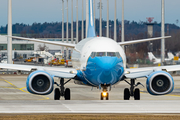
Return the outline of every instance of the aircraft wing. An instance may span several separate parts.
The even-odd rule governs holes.
[[[61,42],[51,41],[43,40],[31,38],[27,38],[14,36],[6,36],[9,37],[17,39],[25,40],[37,42],[49,44],[62,46],[66,47],[75,48],[75,46],[76,44],[65,43]]]
[[[137,78],[146,77],[152,73],[152,72],[159,71],[173,72],[174,71],[180,71],[180,65],[171,65],[169,66],[165,66],[151,67],[138,68],[130,69],[129,68],[125,70],[125,77],[128,78],[133,79]]]
[[[74,78],[76,76],[77,72],[77,70],[73,68],[66,68],[54,67],[50,67],[34,66],[26,65],[10,64],[4,64],[0,63],[0,68],[9,69],[16,70],[25,71],[29,71],[42,70],[47,72],[53,76],[54,77],[69,78],[67,79]]]
[[[128,45],[132,44],[145,42],[150,41],[152,41],[160,39],[170,38],[172,36],[164,36],[166,37],[161,37],[151,38],[138,40],[135,40],[123,42],[118,42],[119,45]]]

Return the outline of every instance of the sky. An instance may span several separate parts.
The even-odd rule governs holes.
[[[62,0],[12,0],[12,20],[13,24],[15,23],[19,23],[30,24],[30,25],[35,22],[37,23],[52,22],[61,22],[62,20]],[[146,18],[149,17],[154,17],[154,21],[161,22],[161,0],[124,0],[124,11],[125,9],[124,16],[125,20],[134,21],[138,22],[141,21],[147,21]],[[180,25],[177,21],[178,19],[180,22],[180,12],[179,14],[180,8],[180,0],[165,0],[165,23],[170,23]],[[7,23],[7,18],[8,0],[0,0],[0,26],[5,26]],[[110,20],[114,20],[114,12],[115,0],[109,0],[109,18]],[[117,19],[121,20],[122,4],[122,0],[117,0]],[[102,13],[102,17],[105,21],[107,18],[107,0],[102,0],[103,6]],[[78,1],[78,19],[82,21],[82,0],[79,0]],[[69,18],[68,20],[70,23],[71,19],[71,4],[72,0],[68,0],[68,16]],[[75,22],[76,18],[76,0],[73,0],[73,19]],[[64,0],[64,18],[65,22],[66,21],[67,15],[67,0]],[[96,18],[99,18],[99,9],[97,8],[99,0],[95,0],[96,6],[95,13],[96,11]],[[85,5],[86,0],[84,0],[84,5],[83,3],[84,9],[84,20],[85,18],[85,11],[86,3]]]

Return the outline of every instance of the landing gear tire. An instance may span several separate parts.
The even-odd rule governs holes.
[[[60,98],[60,92],[59,88],[56,88],[54,92],[54,100],[59,100]]]
[[[128,88],[125,88],[124,91],[124,100],[129,100],[130,96],[130,92]]]
[[[67,88],[66,87],[64,96],[65,100],[70,100],[70,90],[71,89]]]
[[[70,78],[68,81],[64,82],[64,78],[60,78],[60,84],[59,84],[56,82],[53,83],[55,84],[60,88],[56,88],[54,92],[54,100],[59,100],[61,95],[63,97],[66,99],[64,100],[70,100],[70,89],[68,88],[65,89],[65,84],[66,84],[70,81],[72,80]]]
[[[140,91],[137,87],[134,92],[134,100],[140,100]]]
[[[101,100],[103,100],[104,96],[103,98],[103,94],[102,92],[100,98],[101,96]]]
[[[109,100],[109,93],[107,93],[106,101],[107,100]]]

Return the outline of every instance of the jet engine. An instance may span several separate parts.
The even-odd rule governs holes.
[[[53,89],[54,80],[52,76],[48,73],[45,71],[35,71],[31,73],[27,78],[26,85],[27,89],[30,93],[42,95],[46,95],[51,93]]]
[[[174,88],[174,81],[172,77],[169,73],[162,71],[158,71],[151,73],[148,77],[146,82],[146,86],[149,93],[153,95],[162,95],[167,94],[172,92]]]

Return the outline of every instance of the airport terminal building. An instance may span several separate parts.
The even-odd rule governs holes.
[[[47,49],[46,50],[51,53],[54,54],[56,53],[54,52],[58,52],[65,53],[67,52],[62,52],[63,47],[60,46],[47,44],[35,42],[32,41],[22,40],[13,39],[12,42],[12,47],[13,53],[20,54],[24,57],[22,58],[27,58],[27,56],[31,55],[29,54],[34,54],[35,51],[40,51],[40,46],[44,46],[45,45]],[[0,36],[0,57],[7,55],[7,37],[3,36]],[[62,38],[38,38],[38,39],[51,41],[62,42]],[[69,51],[69,53],[71,53],[71,49],[69,48],[64,48],[64,50],[68,49]],[[75,39],[74,37],[73,42],[75,45]],[[71,43],[71,39],[69,39],[68,42]],[[65,40],[67,39],[63,39]],[[63,41],[65,42],[67,41]]]

